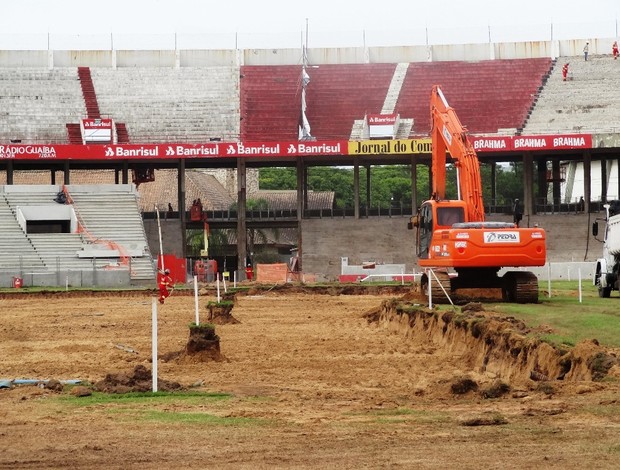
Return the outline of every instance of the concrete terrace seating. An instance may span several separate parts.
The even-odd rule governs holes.
[[[127,255],[140,251],[142,255],[131,258],[131,281],[151,281],[155,279],[155,272],[137,202],[137,194],[133,185],[111,185],[68,185],[67,189],[73,201],[72,207],[85,231],[81,233],[25,233],[17,221],[16,215],[19,207],[55,205],[54,198],[63,186],[55,185],[9,185],[0,187],[0,234],[5,235],[0,242],[0,269],[4,272],[21,268],[24,272],[89,271],[105,268],[119,261],[117,256],[79,256],[77,252],[105,249],[109,249],[108,241],[116,242]]]
[[[526,59],[494,60],[475,62],[452,61],[448,62],[411,63],[402,87],[395,111],[403,118],[415,118],[411,135],[427,135],[430,130],[429,96],[433,85],[440,85],[450,105],[457,111],[462,124],[466,126],[471,133],[484,134],[493,134],[504,128],[522,128],[536,96],[552,65],[551,59],[545,58]]]
[[[242,66],[241,71],[240,93],[241,111],[241,140],[251,141],[274,140],[296,140],[298,136],[298,126],[301,109],[301,66]]]
[[[24,272],[40,271],[45,269],[44,263],[32,244],[19,224],[15,215],[7,199],[4,191],[4,187],[0,187],[0,270],[6,271],[15,276],[23,276]]]
[[[91,68],[91,73],[102,117],[112,117],[116,121],[125,123],[131,143],[166,142],[205,142],[212,138],[220,138],[224,140],[237,140],[239,136],[239,67],[214,66],[213,67],[151,68]]]
[[[320,140],[335,139],[349,139],[355,121],[363,118],[368,113],[379,113],[383,106],[397,64],[345,64],[341,65],[325,64],[315,68],[308,68],[307,72],[310,78],[306,96],[307,109],[306,114],[310,123],[312,136]],[[298,136],[298,126],[301,110],[301,65],[297,66],[246,66],[241,69],[242,130],[241,135],[243,140],[296,140]]]
[[[90,242],[97,240],[104,242],[109,241],[116,243],[129,254],[134,248],[141,251],[145,254],[140,257],[131,257],[131,280],[151,280],[155,278],[155,272],[142,220],[138,206],[137,193],[133,185],[112,185],[85,185],[81,186],[69,185],[67,187],[80,221],[86,230],[85,239]]]
[[[595,132],[600,133],[609,132],[620,133],[620,61],[614,61],[611,56],[590,56],[587,62],[581,57],[562,57],[557,60],[557,64],[538,99],[524,130],[528,134],[543,134],[585,132]],[[569,78],[566,82],[562,80],[562,66],[569,61]]]
[[[0,142],[7,143],[11,140],[20,140],[24,143],[67,143],[66,123],[76,123],[86,115],[86,111],[76,68],[57,68],[50,70],[46,68],[20,67],[0,67]]]

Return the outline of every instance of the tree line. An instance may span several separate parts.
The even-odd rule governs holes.
[[[411,168],[407,165],[370,166],[370,208],[411,207]],[[354,169],[349,167],[309,167],[308,172],[308,189],[312,191],[333,191],[335,195],[335,208],[341,209],[354,207]],[[522,168],[520,164],[512,163],[508,166],[495,166],[495,200],[492,200],[491,176],[492,166],[488,164],[481,164],[480,168],[483,187],[483,197],[485,204],[492,204],[500,206],[510,206],[514,199],[522,197]],[[262,168],[259,172],[259,188],[266,190],[295,190],[297,186],[296,168]],[[422,202],[430,197],[429,182],[429,168],[425,165],[417,165],[417,201]],[[448,199],[457,199],[456,168],[452,165],[448,165],[446,195]],[[360,178],[360,205],[365,206],[367,199],[366,191],[367,167],[359,167]]]

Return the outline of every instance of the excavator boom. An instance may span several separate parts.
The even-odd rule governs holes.
[[[449,152],[457,169],[460,199],[466,202],[466,220],[472,222],[480,222],[484,220],[484,208],[482,196],[482,188],[478,157],[467,135],[467,130],[461,123],[453,108],[449,106],[439,86],[435,85],[432,89],[430,102],[431,120],[432,125],[431,134],[433,144],[432,149],[432,183],[433,199],[441,200],[445,199],[447,150]]]

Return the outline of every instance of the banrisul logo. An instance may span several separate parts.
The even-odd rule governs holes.
[[[498,232],[492,231],[494,232],[484,232],[484,243],[517,243],[520,241],[519,232],[513,231],[506,231]]]

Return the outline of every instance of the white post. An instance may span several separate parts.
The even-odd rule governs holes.
[[[432,270],[428,270],[427,272],[428,282],[428,293],[429,305],[429,309],[433,309],[432,298]]]
[[[220,300],[220,286],[219,277],[219,273],[216,273],[217,283],[216,281],[217,289],[217,301],[219,304]]]
[[[570,266],[568,269],[568,281],[571,281],[570,270]]]
[[[234,288],[238,287],[237,286],[237,270],[235,270],[234,273]]]
[[[165,270],[164,261],[163,249],[162,236],[159,211],[157,205],[154,205],[155,211],[156,211],[158,227],[159,243],[161,262],[161,269],[162,273]]]
[[[224,291],[226,294],[227,290],[226,279],[223,274],[222,279]]]
[[[548,283],[548,297],[551,298],[551,287],[550,270],[550,263],[547,264]]]
[[[582,283],[581,274],[581,270],[579,267],[578,271],[578,275],[579,291],[579,303],[582,303]]]
[[[401,285],[404,285],[404,269],[401,269]]]
[[[156,298],[152,297],[152,392],[158,392],[158,383],[157,379],[158,375],[158,361],[157,357],[158,353],[157,343],[158,341],[157,337],[158,333],[157,326],[157,305]]]
[[[199,311],[198,290],[198,286],[197,277],[198,276],[194,275],[194,285],[195,305],[195,321],[196,325],[199,325]]]
[[[68,273],[66,276],[66,291],[68,291],[69,279]]]

